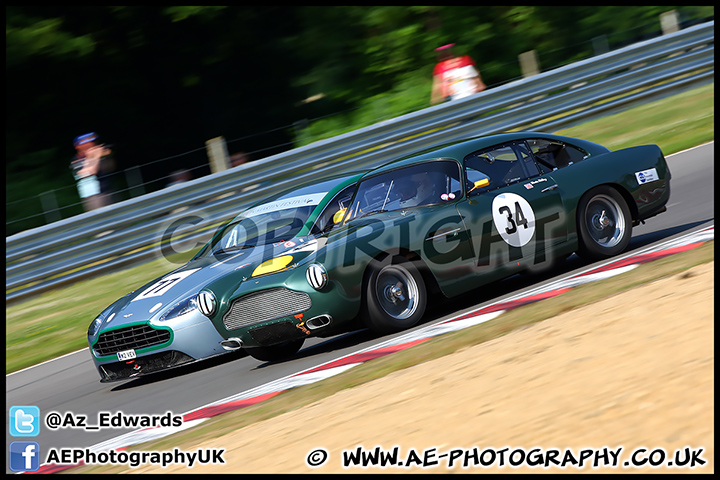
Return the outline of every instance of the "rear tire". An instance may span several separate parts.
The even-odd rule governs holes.
[[[414,265],[402,257],[387,257],[383,262],[375,261],[371,264],[364,282],[365,301],[364,306],[364,321],[367,326],[376,333],[383,334],[393,333],[410,328],[417,324],[424,314],[427,302],[427,292],[422,276]]]
[[[577,212],[577,220],[579,240],[579,249],[577,253],[584,258],[592,260],[599,260],[614,256],[624,251],[630,242],[632,227],[632,216],[625,200],[617,190],[607,186],[599,186],[587,192],[580,200]]]
[[[274,361],[286,359],[296,354],[300,350],[305,340],[302,338],[297,340],[287,342],[275,345],[249,348],[245,348],[245,351],[254,358],[261,361]]]

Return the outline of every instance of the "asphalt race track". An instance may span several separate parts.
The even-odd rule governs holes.
[[[6,376],[6,403],[8,407],[16,405],[31,405],[39,407],[42,419],[51,411],[63,415],[67,412],[87,416],[87,425],[98,425],[98,412],[155,415],[163,415],[169,412],[178,415],[229,396],[372,346],[388,338],[375,338],[365,330],[327,339],[310,339],[296,357],[288,361],[269,364],[234,353],[152,376],[124,382],[101,384],[87,349]],[[635,228],[628,251],[636,250],[658,242],[714,224],[714,142],[667,158],[672,175],[671,194],[668,211]],[[544,274],[531,277],[516,276],[490,287],[480,288],[472,299],[449,302],[429,307],[424,324],[433,323],[517,293],[532,286],[558,280],[590,265],[573,255],[561,265]],[[42,425],[39,436],[25,439],[38,442],[41,449],[41,463],[45,462],[45,452],[54,447],[89,447],[136,429],[104,429],[92,431],[69,427],[53,431]],[[18,439],[9,435],[9,417],[6,417],[6,444]],[[6,473],[9,464],[6,457]]]

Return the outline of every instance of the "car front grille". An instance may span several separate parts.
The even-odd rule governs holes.
[[[143,325],[135,325],[101,333],[97,342],[93,348],[98,356],[114,355],[118,352],[134,349],[135,350],[143,348],[162,344],[169,341],[171,336],[169,331],[164,329],[157,329],[145,324]]]
[[[283,288],[274,288],[249,294],[235,300],[223,318],[224,325],[229,330],[233,330],[263,322],[297,314],[305,311],[311,307],[312,303],[310,297],[306,293],[296,292]]]

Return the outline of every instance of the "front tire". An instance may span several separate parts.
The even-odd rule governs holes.
[[[364,283],[365,300],[364,311],[364,320],[366,325],[375,332],[381,334],[393,333],[413,327],[419,322],[425,311],[427,300],[427,294],[424,282],[420,273],[414,265],[401,257],[392,258],[388,257],[383,262],[373,262]]]
[[[296,354],[300,350],[305,340],[302,338],[297,340],[287,342],[275,345],[249,348],[245,348],[245,351],[254,358],[261,361],[272,361],[283,360]]]
[[[630,211],[625,200],[617,190],[607,186],[601,186],[588,191],[581,199],[578,206],[577,217],[579,240],[580,245],[577,253],[582,257],[592,260],[599,260],[614,256],[624,251],[630,242],[632,227],[632,219]]]

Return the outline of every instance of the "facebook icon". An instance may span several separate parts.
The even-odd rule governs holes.
[[[25,442],[17,441],[12,443],[11,441],[9,454],[10,460],[10,470],[16,472],[21,472],[38,471],[40,462],[39,459],[40,455],[39,444],[36,442]]]

